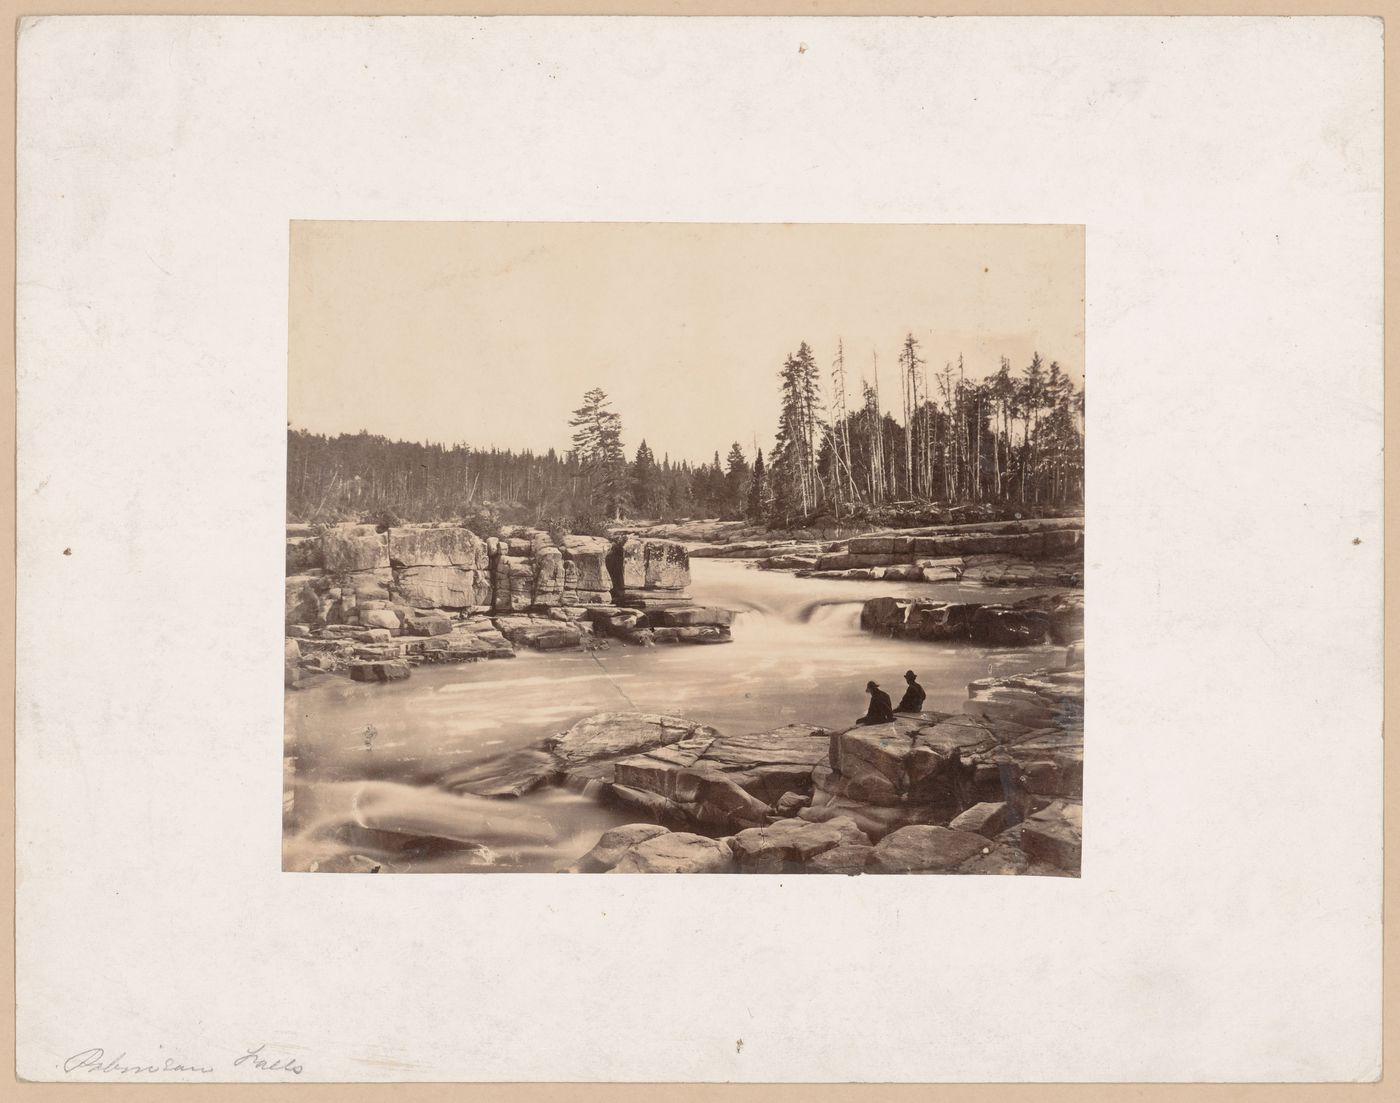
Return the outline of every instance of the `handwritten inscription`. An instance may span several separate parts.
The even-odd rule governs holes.
[[[137,1076],[179,1073],[214,1074],[218,1066],[201,1062],[192,1062],[166,1057],[158,1063],[131,1059],[123,1052],[109,1058],[102,1047],[93,1047],[73,1054],[64,1061],[62,1066],[65,1073],[85,1073],[95,1075]],[[304,1066],[294,1058],[275,1057],[265,1052],[266,1042],[246,1049],[241,1055],[229,1059],[233,1068],[266,1072],[282,1072],[301,1076]]]

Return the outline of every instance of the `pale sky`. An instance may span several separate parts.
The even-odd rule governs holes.
[[[897,357],[905,332],[913,331],[933,371],[962,353],[969,379],[994,373],[1003,354],[1020,370],[1036,348],[1079,382],[1083,380],[1084,242],[1082,227],[601,223],[293,222],[291,240],[289,363],[291,426],[329,434],[366,430],[392,438],[517,449],[569,448],[569,418],[588,388],[603,387],[622,419],[627,454],[644,436],[656,454],[704,462],[737,440],[751,456],[754,436],[767,454],[778,423],[778,372],[786,356],[807,340],[823,372],[824,397],[830,401],[830,368],[839,336],[845,343],[850,404],[859,404],[861,374],[871,379],[872,350],[879,355],[882,406],[899,415]]]

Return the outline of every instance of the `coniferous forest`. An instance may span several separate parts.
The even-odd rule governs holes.
[[[601,389],[587,391],[570,421],[571,447],[563,455],[390,440],[367,432],[330,437],[288,428],[287,520],[310,523],[350,520],[459,521],[485,530],[501,523],[555,524],[574,532],[601,531],[606,524],[631,518],[664,521],[703,517],[745,519],[775,527],[871,521],[932,504],[983,504],[1053,510],[1083,504],[1083,393],[1056,364],[1037,355],[1017,369],[1004,356],[996,373],[970,379],[960,359],[932,370],[912,333],[901,344],[894,371],[898,400],[879,389],[889,367],[851,364],[839,339],[825,370],[804,340],[776,372],[781,408],[772,447],[749,454],[739,442],[719,442],[710,460],[671,459],[662,442],[647,440],[644,425],[626,423]],[[637,440],[629,460],[626,437]]]

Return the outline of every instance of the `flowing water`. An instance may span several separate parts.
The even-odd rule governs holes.
[[[605,809],[586,794],[551,788],[513,801],[456,796],[434,786],[437,777],[483,758],[533,742],[598,712],[632,710],[679,715],[731,733],[758,731],[794,722],[846,728],[866,709],[865,683],[873,678],[898,702],[906,669],[915,670],[928,695],[926,709],[959,712],[970,680],[1058,664],[1064,649],[1050,645],[1020,649],[882,639],[859,631],[860,604],[877,595],[906,595],[948,601],[1018,600],[1038,592],[953,583],[932,584],[801,579],[789,573],[758,570],[741,561],[695,559],[690,592],[697,603],[736,610],[731,644],[611,647],[602,651],[539,654],[522,650],[514,659],[415,668],[408,681],[375,686],[336,678],[285,695],[289,795],[285,823],[284,868],[421,872],[522,870],[554,871],[586,852],[604,830],[637,817]]]

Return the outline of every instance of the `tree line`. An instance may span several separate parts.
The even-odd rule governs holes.
[[[702,516],[791,525],[818,519],[860,520],[901,505],[935,502],[1067,507],[1083,502],[1083,394],[1053,360],[1047,365],[1038,353],[1017,372],[1003,356],[997,373],[969,381],[961,357],[932,372],[913,334],[905,337],[896,360],[900,418],[883,409],[879,361],[872,356],[870,375],[855,372],[859,393],[854,398],[844,344],[838,340],[824,389],[822,370],[805,340],[779,369],[780,413],[773,447],[748,456],[738,441],[706,464],[672,460],[641,439],[628,461],[622,420],[600,388],[588,391],[570,420],[572,447],[562,454],[397,441],[364,432],[331,436],[288,430],[287,519],[309,523],[356,519],[459,520],[486,529],[502,523],[556,524],[575,532],[602,531],[605,524],[625,518],[672,519]]]

